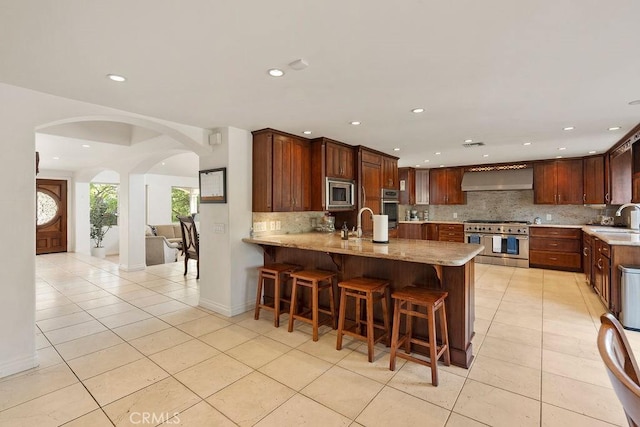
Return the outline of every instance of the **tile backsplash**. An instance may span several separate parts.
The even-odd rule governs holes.
[[[312,212],[253,212],[253,223],[262,222],[266,222],[266,231],[258,231],[254,229],[254,236],[277,234],[292,234],[308,232],[312,231],[314,224],[320,224],[325,212],[310,211]],[[271,225],[273,221],[275,229],[279,221],[280,229],[271,230]]]
[[[533,222],[535,217],[540,217],[543,224],[586,224],[595,221],[597,215],[605,215],[614,216],[617,206],[611,206],[594,208],[580,205],[541,205],[533,203],[533,190],[516,190],[512,191],[489,191],[467,192],[467,203],[463,205],[417,205],[413,207],[420,212],[429,209],[429,220],[442,221],[461,221],[473,219],[506,220],[523,220]],[[404,219],[405,210],[413,208],[407,205],[400,205],[399,218]],[[625,216],[616,218],[616,223],[625,221]],[[547,215],[551,215],[551,219],[547,220]],[[454,219],[454,213],[458,215]]]

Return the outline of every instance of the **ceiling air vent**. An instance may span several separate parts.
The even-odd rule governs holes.
[[[464,147],[469,148],[485,146],[485,143],[483,142],[475,142],[471,143],[467,143],[463,144]]]

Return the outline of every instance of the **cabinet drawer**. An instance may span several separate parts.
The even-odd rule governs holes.
[[[581,245],[579,240],[567,239],[536,238],[530,238],[530,249],[533,250],[549,251],[554,252],[577,253],[581,252]]]
[[[456,242],[464,243],[464,233],[462,232],[448,231],[440,229],[439,234],[439,241]]]
[[[530,227],[529,232],[530,236],[535,237],[546,237],[559,238],[580,239],[583,231],[579,228],[569,228],[547,227]]]
[[[581,253],[563,253],[535,250],[530,250],[530,267],[546,267],[570,270],[575,271],[581,271]]]
[[[462,224],[440,224],[440,232],[442,233],[443,231],[452,232],[464,233],[464,228]]]

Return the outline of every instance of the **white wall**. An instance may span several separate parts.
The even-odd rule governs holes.
[[[240,240],[248,235],[252,223],[251,196],[252,150],[252,137],[250,132],[234,128],[217,129],[222,133],[222,144],[214,146],[213,155],[200,157],[200,169],[227,167],[227,204],[200,204],[200,305],[227,316],[231,316],[245,312],[255,304],[256,278],[255,267],[263,264],[262,250],[255,245],[245,243]],[[215,224],[221,224],[224,228],[224,233],[214,233]]]
[[[0,192],[3,196],[2,206],[11,208],[0,209],[0,222],[12,226],[5,229],[5,238],[12,244],[0,246],[0,269],[3,275],[0,288],[0,378],[38,365],[35,347],[35,140],[35,133],[38,127],[61,120],[89,117],[123,118],[130,121],[144,123],[153,122],[153,126],[160,131],[168,127],[178,140],[182,138],[195,148],[202,149],[206,132],[202,129],[159,120],[151,120],[146,117],[109,108],[63,98],[0,83],[0,98],[3,108],[0,117],[0,149],[3,153],[0,170]]]
[[[198,177],[186,177],[150,174],[145,174],[145,182],[147,190],[147,223],[152,225],[167,224],[171,224],[171,187],[180,187],[199,188]]]

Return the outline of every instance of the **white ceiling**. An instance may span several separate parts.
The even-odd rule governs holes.
[[[186,2],[112,0],[108,2],[20,0],[4,0],[0,20],[0,82],[204,128],[231,126],[252,130],[269,127],[301,135],[303,130],[356,145],[361,144],[400,156],[400,165],[456,165],[586,155],[591,149],[602,153],[640,121],[640,105],[632,106],[627,103],[640,98],[640,56],[638,52],[638,20],[640,4],[637,0],[554,0],[437,1],[433,0],[348,0],[302,1],[298,0],[236,1],[191,0]],[[302,57],[311,65],[303,71],[293,71],[286,64]],[[486,147],[475,149],[461,148],[465,138],[484,142]],[[110,72],[127,76],[126,83],[117,84],[104,77]],[[280,67],[287,73],[283,78],[268,77],[267,68]],[[416,115],[409,110],[421,106],[427,111]],[[348,125],[353,119],[363,122],[360,126]],[[562,131],[564,126],[576,126],[574,131]],[[619,131],[607,131],[610,126],[621,126]]]

